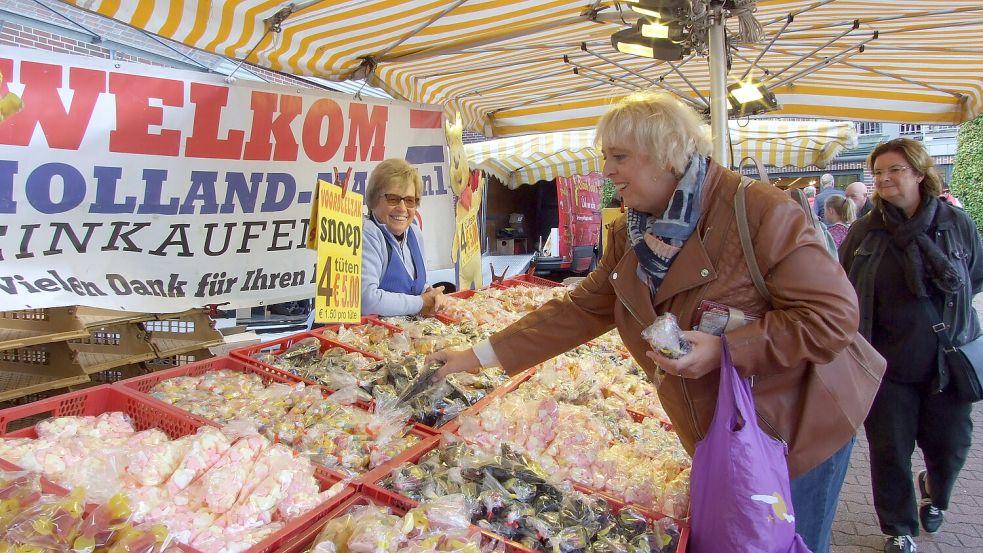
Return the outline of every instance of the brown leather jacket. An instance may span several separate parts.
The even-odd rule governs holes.
[[[681,248],[653,302],[645,283],[637,276],[637,255],[628,247],[625,215],[613,223],[603,257],[595,271],[562,300],[555,300],[491,337],[491,343],[504,369],[512,375],[617,327],[628,349],[657,385],[659,396],[685,448],[691,453],[708,427],[715,410],[719,372],[694,380],[654,376],[655,364],[644,354],[651,349],[641,336],[642,329],[650,325],[659,313],[674,312],[683,328],[694,328],[698,322],[698,307],[703,299],[716,301],[762,318],[726,333],[734,364],[744,376],[753,376],[755,400],[762,429],[789,444],[789,471],[794,478],[823,461],[844,445],[862,421],[852,420],[835,407],[845,404],[865,414],[873,392],[859,391],[834,375],[818,378],[808,362],[827,363],[851,342],[857,330],[859,316],[856,295],[842,268],[829,254],[798,206],[777,188],[759,185],[748,188],[747,212],[755,254],[773,300],[771,307],[754,289],[741,248],[734,213],[734,195],[741,176],[711,162],[703,189],[703,212],[693,236]],[[883,359],[862,359],[872,373],[883,372]]]

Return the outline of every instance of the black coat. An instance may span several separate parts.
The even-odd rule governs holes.
[[[983,290],[983,249],[976,226],[965,211],[940,201],[934,224],[935,242],[953,264],[965,285],[957,293],[946,296],[943,303],[942,316],[955,345],[961,345],[976,339],[981,333],[978,316],[972,305],[974,295]],[[882,220],[873,212],[854,222],[839,250],[840,260],[858,294],[860,313],[860,333],[870,341],[873,333],[874,285],[879,265],[888,247],[890,235]],[[920,317],[923,313],[913,313],[912,316]],[[944,384],[948,378],[942,378],[940,384]]]

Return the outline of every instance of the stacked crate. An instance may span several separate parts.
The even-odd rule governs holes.
[[[209,354],[207,348],[222,343],[221,334],[215,330],[206,310],[192,310],[179,313],[158,315],[76,306],[58,308],[34,309],[0,312],[0,402],[20,403],[78,387],[114,381],[206,358]]]

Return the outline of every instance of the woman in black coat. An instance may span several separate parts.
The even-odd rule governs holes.
[[[875,182],[874,210],[854,223],[839,250],[841,261],[857,291],[861,313],[860,331],[887,360],[887,370],[864,427],[869,442],[874,504],[882,531],[888,536],[883,551],[905,553],[916,551],[913,537],[918,535],[919,523],[928,534],[940,530],[953,486],[970,448],[972,432],[971,403],[959,400],[951,389],[948,369],[933,326],[942,321],[953,343],[959,346],[976,338],[982,331],[971,300],[983,287],[983,249],[974,223],[964,211],[939,200],[942,182],[926,149],[917,141],[900,137],[876,146],[868,160]],[[927,469],[917,474],[920,508],[916,500],[910,460],[916,444],[922,449]]]

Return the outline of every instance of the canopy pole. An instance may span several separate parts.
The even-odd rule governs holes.
[[[728,104],[726,86],[727,63],[725,27],[722,6],[718,3],[712,8],[711,23],[708,30],[709,54],[709,67],[711,82],[710,106],[712,141],[711,157],[726,168],[731,165],[729,157],[729,136],[727,108]]]

